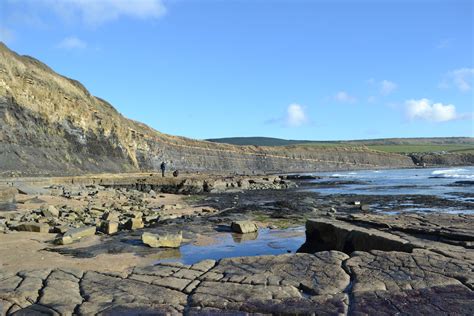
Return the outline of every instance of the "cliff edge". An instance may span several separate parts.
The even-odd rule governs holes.
[[[386,153],[370,150],[363,146],[347,147],[284,146],[280,147],[238,146],[200,141],[163,134],[143,124],[123,117],[112,105],[97,97],[92,96],[81,83],[58,74],[41,62],[31,57],[18,55],[0,42],[0,175],[68,175],[105,172],[129,172],[158,170],[161,161],[169,161],[172,169],[207,172],[249,173],[291,172],[399,167],[414,167],[412,159],[402,155]]]

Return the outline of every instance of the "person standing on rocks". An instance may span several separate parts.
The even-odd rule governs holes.
[[[166,163],[163,161],[160,166],[160,168],[162,172],[162,177],[165,177]]]

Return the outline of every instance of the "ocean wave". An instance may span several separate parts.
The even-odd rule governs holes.
[[[351,177],[357,174],[355,173],[342,174],[334,173],[336,174],[332,174],[331,177]]]
[[[432,172],[432,175],[437,178],[459,178],[470,179],[474,178],[474,174],[468,170],[467,169],[455,168],[457,169],[452,169],[436,170]]]

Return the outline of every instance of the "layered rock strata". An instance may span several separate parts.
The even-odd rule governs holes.
[[[409,157],[373,151],[363,147],[328,147],[320,148],[309,146],[269,147],[237,146],[200,141],[163,134],[143,124],[125,118],[104,100],[93,96],[79,82],[59,75],[45,65],[33,58],[16,54],[0,43],[0,170],[4,175],[57,175],[102,172],[124,172],[144,170],[158,170],[162,161],[168,161],[170,168],[180,170],[215,172],[257,173],[376,168],[395,167],[409,167],[414,165]]]

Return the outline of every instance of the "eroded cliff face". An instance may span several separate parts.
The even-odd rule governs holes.
[[[470,166],[474,165],[474,153],[446,153],[442,154],[436,153],[427,153],[425,154],[411,154],[410,156],[413,160],[416,165],[435,166]]]
[[[414,166],[412,160],[404,156],[371,151],[363,147],[345,148],[324,148],[307,146],[271,147],[237,146],[199,141],[162,134],[143,124],[125,118],[104,100],[93,96],[77,81],[58,75],[47,66],[29,56],[19,56],[0,43],[0,174],[45,175],[59,175],[104,172],[120,172],[158,170],[161,161],[168,161],[172,169],[195,171],[250,173],[307,171]]]

